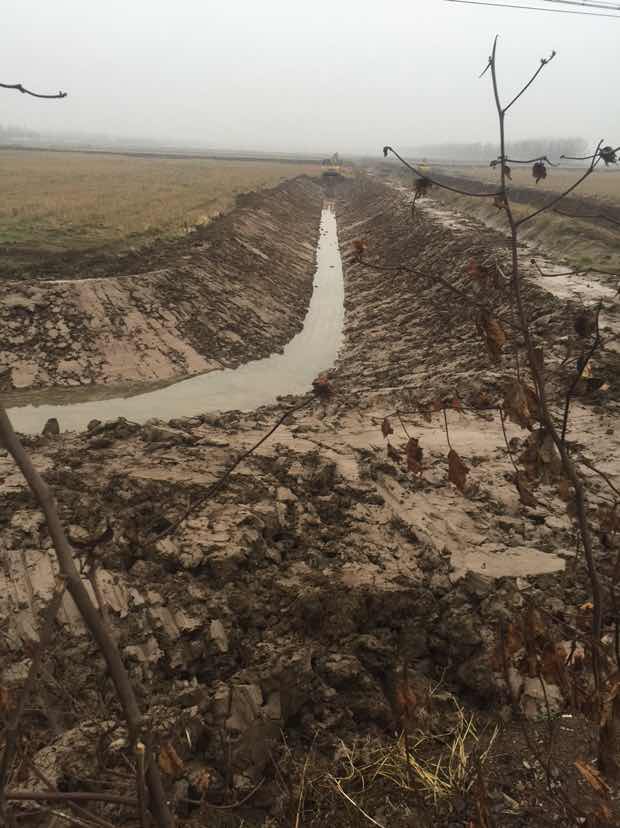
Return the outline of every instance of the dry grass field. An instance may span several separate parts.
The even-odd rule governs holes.
[[[520,187],[533,187],[540,191],[555,192],[560,192],[568,188],[582,175],[584,170],[578,169],[556,168],[548,167],[548,177],[537,184],[532,176],[530,165],[511,165],[512,185]],[[603,167],[594,173],[579,186],[578,194],[587,197],[595,197],[603,201],[620,203],[620,169],[610,167],[606,169]],[[499,168],[493,169],[487,166],[450,168],[450,172],[490,183],[497,183],[499,179]]]
[[[231,207],[239,193],[277,184],[285,179],[304,173],[317,174],[316,165],[255,161],[149,158],[74,152],[31,152],[0,150],[0,173],[3,195],[0,205],[0,242],[4,261],[2,270],[18,268],[20,262],[28,269],[37,258],[94,250],[119,250],[139,246],[155,237],[173,237],[189,226],[208,221],[212,216]]]

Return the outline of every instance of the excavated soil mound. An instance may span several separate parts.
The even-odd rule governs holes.
[[[19,389],[164,380],[224,367],[232,367],[281,349],[302,326],[310,297],[323,191],[312,179],[302,177],[268,190],[238,198],[236,208],[181,241],[152,250],[138,262],[133,259],[119,259],[108,276],[54,281],[0,282],[0,325],[4,333],[0,345],[0,365],[11,367],[14,386]]]

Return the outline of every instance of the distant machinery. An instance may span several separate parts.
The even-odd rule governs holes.
[[[326,168],[321,175],[325,178],[330,178],[334,179],[343,177],[342,174],[342,163],[338,152],[335,152],[331,157],[323,160],[322,165]]]

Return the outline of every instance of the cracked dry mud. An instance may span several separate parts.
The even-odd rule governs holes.
[[[569,706],[553,676],[533,680],[519,670],[520,644],[515,643],[508,666],[498,662],[499,629],[516,625],[530,605],[558,647],[571,647],[569,629],[580,625],[579,608],[590,598],[581,560],[575,553],[575,528],[553,483],[537,484],[535,508],[520,503],[499,420],[479,402],[499,402],[511,365],[492,363],[473,325],[436,283],[372,270],[350,260],[353,239],[365,237],[370,262],[409,262],[465,286],[468,257],[503,246],[503,237],[479,224],[456,229],[421,211],[412,227],[402,197],[377,183],[343,184],[337,199],[339,234],[345,267],[345,344],[330,377],[334,395],[293,416],[233,473],[227,486],[159,540],[193,502],[299,398],[249,413],[231,412],[139,425],[123,421],[94,424],[87,432],[26,439],[34,461],[55,493],[64,523],[74,539],[94,536],[109,522],[114,539],[97,550],[97,581],[107,618],[147,712],[171,799],[186,824],[281,826],[326,824],[337,826],[370,824],[340,792],[342,788],[375,822],[385,826],[467,826],[477,819],[474,797],[459,790],[410,790],[398,735],[406,721],[418,761],[434,767],[465,717],[475,714],[482,745],[501,724],[484,767],[492,811],[498,826],[568,825],[535,762],[524,748],[507,700],[506,676],[538,744],[547,732],[546,706],[560,719],[558,773],[575,799],[587,804],[590,790],[573,766],[575,758],[591,760],[592,727]],[[126,735],[110,681],[70,598],[66,597],[27,722],[25,753],[60,790],[130,789]],[[39,613],[53,590],[55,561],[44,523],[10,458],[0,454],[0,520],[3,689],[14,699],[26,676]],[[571,417],[572,434],[593,462],[614,479],[618,473],[617,354],[604,350],[595,367],[610,382],[610,392],[591,391],[580,398]],[[577,305],[552,296],[532,281],[526,292],[549,365],[560,363]],[[450,442],[471,469],[464,493],[448,482],[446,436],[442,417],[423,418],[416,405],[438,399],[460,399],[469,413],[449,412]],[[401,452],[410,432],[423,448],[422,473],[414,477],[394,454],[389,457],[380,425],[388,415],[395,430],[389,442]],[[108,805],[98,811],[115,824],[137,824],[132,809]],[[22,763],[11,787],[43,790],[41,779]],[[528,447],[528,433],[509,423],[507,437],[516,456]],[[605,496],[603,480],[591,480],[593,504]],[[308,284],[293,284],[299,308],[307,300]],[[615,553],[600,547],[603,569]],[[402,409],[403,427],[392,413]]]

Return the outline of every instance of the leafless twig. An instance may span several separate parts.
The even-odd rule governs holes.
[[[545,205],[515,222],[515,226],[518,227],[540,214],[552,208],[569,194],[581,185],[594,171],[600,160],[599,149],[604,141],[600,140],[595,153],[592,157],[591,163],[585,173],[581,176],[569,187]]]
[[[383,148],[384,157],[390,153],[400,160],[403,164],[421,178],[425,178],[433,184],[443,189],[451,191],[461,195],[484,198],[495,197],[497,193],[474,193],[458,189],[442,183],[435,179],[430,177],[405,160],[395,149],[388,145]]]
[[[26,88],[21,84],[8,84],[0,83],[0,88],[18,91],[23,94],[38,98],[47,99],[61,99],[67,97],[67,93],[60,91],[58,93],[50,94],[43,94],[34,92]]]
[[[269,430],[254,444],[247,450],[239,455],[232,465],[199,497],[189,503],[182,515],[169,526],[147,542],[152,544],[176,531],[185,520],[224,487],[231,475],[240,464],[251,455],[293,414],[309,406],[315,401],[316,397],[312,396],[302,403],[294,406],[286,411]]]
[[[66,586],[64,579],[60,578],[54,592],[51,600],[43,611],[39,639],[31,663],[26,681],[22,689],[16,709],[10,718],[6,730],[5,745],[0,766],[0,816],[4,815],[5,805],[5,790],[16,749],[19,730],[25,710],[38,677],[40,667],[52,639],[55,621],[64,597]]]
[[[587,366],[590,360],[600,345],[601,340],[599,324],[599,319],[602,306],[602,302],[599,302],[595,315],[595,336],[590,348],[585,356],[580,359],[576,374],[569,388],[566,393],[563,417],[561,431],[561,443],[565,443],[571,401],[575,391],[582,377],[583,372]]]
[[[133,688],[117,647],[92,601],[75,564],[72,551],[61,523],[53,496],[33,464],[14,431],[4,407],[0,403],[0,444],[8,451],[23,475],[45,517],[48,529],[58,560],[60,572],[85,624],[93,636],[106,662],[126,718],[131,743],[135,744],[141,740],[143,721]],[[148,762],[147,781],[151,797],[151,809],[160,828],[173,828],[173,822],[158,766],[153,762]]]

